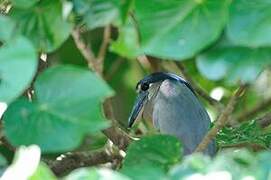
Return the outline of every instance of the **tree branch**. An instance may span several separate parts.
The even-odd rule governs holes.
[[[99,74],[99,75],[103,75],[102,74],[99,70],[97,62],[94,54],[91,49],[90,42],[87,46],[81,37],[80,30],[79,28],[75,28],[71,33],[74,40],[75,44],[76,45],[78,49],[86,60],[88,64],[88,67],[93,71]]]
[[[106,51],[110,38],[110,26],[108,26],[104,31],[104,38],[98,54],[98,57],[95,57],[94,53],[92,52],[91,48],[89,48],[81,38],[80,29],[76,28],[72,33],[72,36],[77,47],[88,63],[89,68],[95,72],[101,77],[104,78],[103,73],[103,69],[102,69],[104,62]],[[104,103],[104,111],[105,115],[107,118],[112,120],[112,127],[107,129],[103,130],[103,133],[120,149],[126,149],[130,141],[130,139],[128,135],[123,131],[119,128],[117,127],[117,123],[114,117],[114,115],[112,111],[112,104],[110,99],[107,99]]]
[[[103,40],[98,53],[97,59],[99,71],[100,72],[102,73],[104,68],[104,61],[106,53],[107,48],[110,41],[111,35],[111,30],[110,25],[109,25],[104,28]]]
[[[260,125],[260,127],[264,128],[269,126],[271,123],[271,112],[268,113],[257,119],[256,118],[256,122]]]
[[[1,118],[0,121],[1,119],[0,124],[0,144],[4,146],[9,150],[13,152],[15,152],[16,148],[11,145],[6,138],[3,133],[3,122]]]
[[[200,152],[204,151],[210,142],[224,126],[229,118],[230,115],[233,111],[236,104],[237,100],[242,94],[244,91],[246,87],[247,86],[241,85],[238,89],[230,99],[226,107],[219,117],[218,118],[214,125],[205,136],[201,142],[197,147],[195,151],[196,152]]]
[[[248,120],[253,117],[259,113],[263,111],[269,107],[271,106],[271,98],[268,99],[258,104],[253,108],[248,111],[243,113],[239,116],[236,118],[238,122],[242,122],[243,121]]]
[[[118,71],[122,64],[123,64],[124,60],[123,58],[117,58],[119,59],[115,60],[113,64],[112,64],[110,68],[105,75],[105,79],[108,81],[110,81],[115,73]]]
[[[207,92],[200,87],[195,83],[194,82],[187,72],[187,71],[183,65],[183,64],[179,62],[175,62],[176,65],[181,72],[184,77],[191,85],[196,92],[207,101],[212,105],[214,106],[219,110],[221,110],[223,108],[221,103],[215,99],[209,96]]]
[[[49,166],[52,170],[57,176],[61,176],[77,168],[84,167],[93,166],[101,164],[104,164],[109,162],[120,161],[123,159],[120,155],[112,155],[105,151],[98,151],[96,152],[77,152],[69,153],[65,154],[61,160],[57,160],[52,162],[47,162]]]

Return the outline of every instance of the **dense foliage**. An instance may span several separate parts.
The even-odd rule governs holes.
[[[271,4],[269,0],[85,0],[0,0],[0,116],[1,120],[0,133],[0,171],[4,179],[56,179],[60,176],[65,179],[199,179],[207,178],[242,179],[242,178],[271,179],[271,127],[271,115],[269,111],[271,104],[271,72],[269,67],[271,63]],[[182,75],[190,82],[208,111],[216,127],[217,119],[227,120],[222,129],[217,129],[216,142],[219,153],[213,158],[197,153],[183,157],[182,152],[182,144],[174,137],[166,135],[159,135],[148,121],[140,121],[132,130],[127,131],[127,119],[135,97],[135,85],[143,76],[154,71],[167,71]],[[239,87],[244,87],[244,91],[236,98],[234,94]],[[139,141],[129,137],[140,137]]]

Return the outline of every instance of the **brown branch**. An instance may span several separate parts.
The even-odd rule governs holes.
[[[128,146],[131,141],[131,139],[128,135],[127,133],[126,133],[122,130],[116,126],[113,126],[104,130],[103,131],[103,132],[113,143],[115,145],[120,149],[122,150],[126,150]]]
[[[103,71],[101,68],[103,63],[106,52],[106,49],[108,45],[110,38],[110,27],[109,27],[105,29],[103,42],[100,48],[98,55],[98,57],[95,57],[94,53],[92,52],[91,48],[89,48],[81,38],[80,31],[80,29],[75,29],[72,34],[72,36],[75,42],[75,44],[88,63],[90,69],[97,73],[100,77],[104,78],[102,73]],[[117,123],[114,117],[114,115],[112,111],[112,106],[111,99],[107,99],[104,103],[104,111],[105,115],[107,118],[112,120],[112,127],[107,129],[103,130],[103,133],[120,149],[126,149],[130,141],[130,139],[128,135],[123,131],[119,128],[117,127]],[[99,62],[100,59],[103,62]]]
[[[207,101],[212,105],[216,107],[217,107],[217,109],[221,110],[223,108],[221,103],[215,99],[209,96],[208,93],[195,83],[194,82],[190,76],[189,75],[186,69],[183,65],[183,64],[179,62],[175,62],[176,65],[181,72],[184,77],[191,85],[196,92]]]
[[[243,113],[239,116],[236,118],[238,122],[242,122],[243,121],[248,120],[253,117],[257,115],[259,113],[263,111],[269,107],[271,106],[271,98],[268,99],[256,105],[255,107],[248,111]]]
[[[3,122],[1,118],[0,121],[1,119],[0,124],[0,145],[3,145],[4,146],[9,150],[13,152],[15,152],[16,148],[10,144],[6,138],[3,133]]]
[[[129,144],[131,140],[131,139],[128,134],[119,128],[118,129],[117,122],[118,121],[116,121],[113,113],[112,102],[111,103],[112,99],[110,98],[108,98],[103,104],[104,114],[105,112],[105,117],[112,120],[112,124],[113,123],[111,127],[104,130],[103,131],[103,132],[113,143],[115,145],[120,149],[125,150]]]
[[[52,162],[47,162],[49,166],[52,170],[57,176],[61,176],[77,168],[84,167],[93,166],[110,162],[119,161],[123,160],[121,159],[123,158],[119,155],[114,155],[110,154],[105,151],[100,151],[96,152],[79,152],[69,153],[65,154],[63,158],[61,160],[57,160]]]
[[[99,50],[97,58],[96,57],[98,64],[99,72],[103,72],[104,66],[104,61],[106,53],[107,48],[110,41],[111,35],[111,30],[110,25],[109,25],[104,28],[103,40]]]
[[[230,148],[246,148],[248,147],[251,148],[253,151],[266,150],[268,149],[262,145],[254,143],[243,142],[236,144],[224,145],[220,146],[221,149]]]
[[[264,128],[269,126],[271,123],[271,112],[268,112],[268,113],[259,118],[256,119],[256,121],[260,126],[260,127]]]
[[[110,68],[104,76],[105,80],[110,81],[115,73],[117,72],[123,63],[124,61],[124,59],[120,58],[118,58],[118,59],[114,61],[114,62],[111,66]]]
[[[75,44],[83,56],[86,60],[88,64],[88,67],[92,70],[100,75],[102,75],[102,74],[99,70],[97,62],[94,54],[91,49],[90,44],[88,45],[87,46],[81,37],[80,30],[81,29],[75,28],[71,33],[74,40]]]
[[[0,145],[2,145],[8,149],[9,150],[13,152],[17,151],[16,150],[16,148],[9,143],[7,139],[3,136],[0,138]]]
[[[246,87],[247,86],[241,85],[238,89],[230,99],[226,107],[219,117],[218,118],[214,125],[205,136],[201,142],[197,147],[195,151],[196,152],[200,152],[204,151],[210,142],[224,126],[229,118],[230,115],[233,111],[236,104],[237,100],[242,94],[244,91]]]

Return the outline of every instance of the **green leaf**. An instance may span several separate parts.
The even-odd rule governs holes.
[[[261,147],[267,148],[270,147],[271,143],[271,134],[269,133],[263,132],[255,120],[251,121],[245,122],[238,127],[232,128],[234,127],[225,127],[220,131],[216,137],[216,140],[219,146],[219,147],[223,148],[224,147],[237,145],[241,144],[245,144],[258,145]]]
[[[101,110],[101,103],[103,99],[113,94],[113,92],[103,81],[88,70],[72,66],[58,66],[49,69],[42,73],[37,79],[34,85],[36,95],[33,102],[29,102],[25,99],[21,99],[16,101],[10,105],[4,115],[5,127],[5,134],[9,141],[15,146],[21,145],[36,144],[40,146],[43,152],[56,152],[72,150],[80,144],[83,137],[87,134],[96,132],[107,127],[108,124],[103,117]]]
[[[174,137],[167,135],[154,135],[145,137],[138,141],[133,142],[128,148],[127,154],[124,160],[123,167],[120,172],[122,172],[130,177],[138,179],[153,179],[157,178],[161,179],[164,175],[165,171],[171,166],[179,161],[181,157],[180,156],[182,151],[181,146],[179,140]]]
[[[16,7],[21,8],[29,8],[36,4],[39,0],[11,0],[12,4]]]
[[[41,2],[31,8],[27,9],[13,8],[11,11],[11,16],[16,23],[17,31],[23,34],[28,37],[39,51],[47,52],[51,52],[58,48],[68,37],[70,33],[72,26],[66,21],[62,15],[62,3],[58,0],[42,0]]]
[[[269,0],[258,0],[254,1],[240,0],[234,0],[230,7],[230,15],[229,22],[227,28],[227,34],[230,40],[236,44],[241,45],[253,47],[266,46],[271,46],[271,33],[270,35],[271,25],[270,21],[271,17],[271,4]]]
[[[23,91],[27,88],[34,76],[37,68],[37,56],[34,48],[30,42],[26,38],[22,37],[18,37],[1,47],[0,52],[0,102],[10,103],[16,98],[23,93]]]
[[[8,163],[5,157],[1,154],[0,155],[0,175],[1,177],[6,168],[8,164]]]
[[[268,168],[263,171],[260,167],[262,166],[259,158],[254,154],[246,150],[242,150],[230,150],[219,152],[213,160],[201,154],[193,154],[190,156],[185,157],[184,161],[170,170],[169,175],[170,179],[176,180],[181,179],[215,179],[218,177],[223,177],[226,179],[244,179],[248,177],[252,179],[269,179],[267,170],[271,168]],[[265,156],[266,160],[263,166],[267,167],[269,165],[270,167],[270,161],[267,161],[271,158]]]
[[[260,173],[257,174],[257,179],[269,179],[265,177],[269,177],[270,178],[271,174],[270,176],[271,168],[271,155],[270,151],[264,151],[266,152],[261,152],[258,154],[257,155],[258,161],[256,165],[254,166],[257,167],[259,169]]]
[[[120,1],[116,0],[73,0],[75,12],[81,16],[83,17],[83,22],[89,29],[93,29],[98,27],[102,27],[107,25],[114,21],[118,16],[119,14],[119,6]]]
[[[120,7],[120,14],[122,22],[123,23],[125,24],[127,19],[128,19],[129,15],[129,12],[133,10],[134,2],[134,0],[122,0],[119,9]]]
[[[77,169],[70,173],[69,175],[64,178],[64,180],[80,180],[84,179],[89,180],[103,180],[107,179],[114,180],[127,180],[131,179],[127,177],[126,176],[119,173],[110,169],[102,168],[98,169],[94,168],[79,168],[81,169]]]
[[[203,154],[194,154],[191,156],[187,156],[182,163],[177,165],[170,170],[169,173],[168,173],[172,180],[174,180],[185,179],[186,177],[196,173],[203,173],[207,172],[207,169],[208,165],[212,163],[210,157],[202,155]]]
[[[37,169],[33,175],[28,179],[31,180],[46,180],[44,179],[51,180],[57,180],[57,179],[50,169],[51,168],[47,167],[47,165],[43,163],[40,163]]]
[[[271,53],[270,48],[264,48],[254,49],[243,47],[235,47],[229,46],[231,47],[222,47],[214,49],[203,54],[197,57],[197,66],[202,75],[209,79],[214,80],[219,80],[225,78],[230,84],[240,81],[244,83],[248,83],[253,82],[266,65],[271,64]]]
[[[229,0],[193,0],[195,1],[187,0],[169,0],[165,1],[157,0],[135,0],[135,14],[139,27],[142,51],[146,54],[163,58],[169,58],[178,60],[183,59],[190,58],[209,45],[217,39],[221,33],[227,20]]]
[[[216,156],[212,163],[209,164],[208,168],[208,172],[227,172],[227,174],[232,176],[233,179],[241,179],[248,176],[257,176],[258,172],[257,166],[255,166],[258,160],[255,155],[247,150],[243,149],[234,151],[232,150],[225,151]]]
[[[111,43],[110,50],[124,57],[132,59],[138,57],[136,56],[140,55],[140,51],[138,35],[137,31],[131,19],[129,17],[126,23],[126,24],[119,28],[119,35],[117,40]]]
[[[2,27],[6,27],[4,28],[0,28],[0,41],[7,41],[12,37],[15,26],[15,23],[9,18],[11,17],[0,15],[0,26]]]
[[[143,165],[143,163],[139,165],[136,166],[132,166],[126,167],[121,170],[121,174],[122,173],[135,180],[147,180],[151,179],[160,180],[165,180],[167,176],[165,170],[161,167],[157,166],[153,166],[151,163],[145,162]]]

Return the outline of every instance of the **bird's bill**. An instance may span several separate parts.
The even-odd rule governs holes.
[[[131,128],[135,121],[138,117],[144,105],[148,98],[148,93],[147,91],[143,91],[139,93],[136,99],[136,101],[133,107],[132,111],[128,120],[128,127]]]

